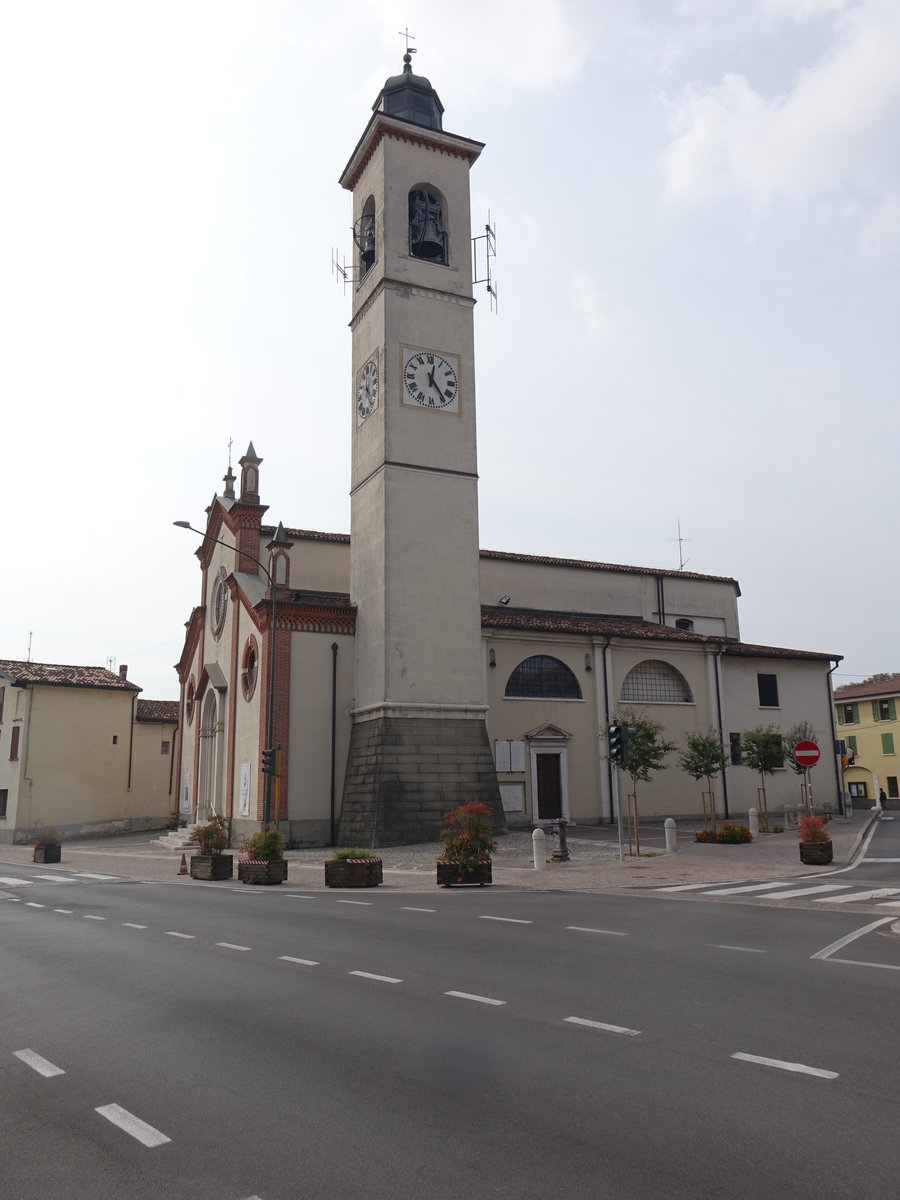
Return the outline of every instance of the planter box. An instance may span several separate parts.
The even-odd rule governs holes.
[[[249,860],[238,862],[238,877],[240,881],[246,884],[271,885],[283,883],[287,880],[287,859],[279,859],[270,861]]]
[[[383,865],[381,859],[345,859],[347,860],[325,861],[325,885],[329,887],[372,887],[380,885],[383,881]]]
[[[829,840],[825,842],[799,842],[800,861],[807,865],[827,865],[833,861],[833,842]]]
[[[190,876],[195,879],[209,881],[217,881],[233,878],[233,855],[192,855],[190,861]]]
[[[34,851],[33,861],[37,863],[59,863],[61,860],[61,844],[47,844],[35,846]]]
[[[444,887],[461,886],[482,886],[492,884],[492,860],[484,860],[477,865],[474,870],[466,874],[461,873],[458,863],[437,861],[437,884]]]

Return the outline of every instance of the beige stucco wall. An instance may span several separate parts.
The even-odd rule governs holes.
[[[149,827],[164,827],[175,808],[177,785],[173,772],[177,727],[174,722],[136,722],[134,728],[131,795],[129,806],[131,815],[147,821]],[[168,743],[168,751],[162,754],[162,745]]]

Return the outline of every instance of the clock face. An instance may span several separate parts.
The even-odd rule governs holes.
[[[458,359],[452,355],[444,355],[430,351],[403,348],[403,403],[428,408],[458,412]]]
[[[357,423],[360,424],[377,408],[379,385],[377,355],[365,364],[357,375],[356,397],[357,411]]]

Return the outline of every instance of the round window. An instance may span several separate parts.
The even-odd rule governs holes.
[[[228,587],[222,575],[216,583],[213,595],[213,600],[211,616],[211,623],[213,632],[216,637],[220,635],[224,625],[228,601]]]
[[[241,687],[244,698],[249,701],[253,696],[257,682],[259,666],[259,656],[258,647],[255,637],[251,636],[246,643],[242,657],[241,680]]]

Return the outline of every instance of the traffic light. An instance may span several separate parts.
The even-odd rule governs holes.
[[[277,752],[275,748],[267,748],[262,750],[262,770],[264,774],[275,775],[277,772],[277,766],[276,762],[277,756]]]
[[[608,735],[609,757],[611,762],[619,763],[623,762],[624,754],[623,727],[615,723],[608,726]]]

